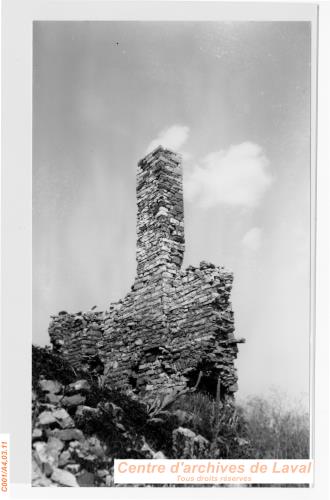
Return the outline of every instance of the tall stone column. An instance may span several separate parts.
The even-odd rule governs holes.
[[[139,162],[137,176],[137,278],[136,283],[146,284],[151,281],[173,277],[181,267],[184,254],[184,217],[181,156],[170,151],[160,146]]]

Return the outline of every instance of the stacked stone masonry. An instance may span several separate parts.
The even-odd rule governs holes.
[[[159,147],[138,163],[137,184],[137,274],[131,290],[124,299],[110,305],[109,309],[103,312],[90,311],[85,313],[69,314],[64,311],[52,317],[49,332],[53,347],[77,368],[98,358],[104,366],[104,374],[108,385],[131,392],[149,402],[157,397],[195,385],[200,379],[200,387],[214,394],[220,376],[221,397],[230,399],[237,388],[237,377],[234,361],[237,355],[239,340],[234,338],[234,322],[230,299],[233,275],[225,269],[203,261],[198,268],[190,266],[185,270],[181,270],[184,253],[184,219],[181,156]]]

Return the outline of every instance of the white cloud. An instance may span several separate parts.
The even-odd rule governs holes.
[[[206,208],[220,204],[225,204],[235,206],[253,207],[258,205],[262,197],[271,184],[273,179],[269,169],[269,162],[262,149],[259,145],[249,142],[231,146],[226,150],[222,150],[208,154],[202,161],[186,173],[185,186],[185,195],[189,201],[195,201],[201,206]]]
[[[262,235],[262,231],[261,228],[257,227],[253,227],[245,234],[242,240],[242,244],[249,250],[256,251],[260,248]]]
[[[152,151],[160,145],[164,147],[172,150],[178,152],[183,144],[185,143],[188,138],[190,130],[188,126],[178,125],[174,125],[164,129],[163,129],[155,139],[151,141],[146,150],[146,154]]]

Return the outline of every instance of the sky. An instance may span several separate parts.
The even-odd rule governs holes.
[[[181,153],[183,158],[186,246],[184,267],[205,260],[224,266],[235,274],[232,295],[237,337],[247,338],[238,353],[239,396],[261,394],[274,386],[296,398],[307,394],[309,382],[310,216],[310,24],[303,22],[42,22],[34,22],[33,85],[33,342],[43,345],[49,343],[47,330],[50,315],[64,309],[70,312],[86,311],[96,304],[101,311],[128,293],[135,276],[136,212],[136,163],[159,144]]]

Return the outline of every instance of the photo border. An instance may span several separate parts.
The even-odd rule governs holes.
[[[309,489],[281,488],[282,498],[318,498],[328,483],[326,477],[329,461],[327,446],[329,437],[327,419],[329,415],[328,400],[329,388],[329,372],[328,368],[329,350],[327,310],[329,298],[328,277],[329,216],[327,204],[329,176],[324,158],[326,154],[328,129],[324,131],[325,109],[320,106],[318,126],[318,144],[316,143],[317,63],[315,56],[317,47],[317,4],[286,3],[214,2],[156,1],[150,2],[130,1],[112,2],[108,1],[6,0],[3,4],[2,37],[2,103],[3,107],[2,124],[2,275],[1,404],[1,433],[13,430],[11,438],[11,451],[17,465],[11,467],[12,471],[24,467],[30,478],[30,461],[31,411],[32,280],[32,24],[34,20],[209,20],[253,21],[308,20],[312,21],[311,162],[311,234],[315,236],[317,219],[317,238],[311,238],[311,336],[310,405],[314,410],[312,455],[315,459],[315,486]],[[222,498],[239,498],[243,496],[277,498],[279,488],[221,488]],[[79,489],[61,490],[60,498],[108,498],[108,488]],[[155,488],[113,488],[111,490],[111,498],[127,498],[128,494],[138,498],[153,498]],[[42,498],[46,492],[41,488],[33,488],[28,484],[13,483],[11,487],[13,498]],[[171,494],[182,497],[199,498],[205,494],[205,488],[171,488]],[[326,19],[320,16],[320,29],[323,37],[327,30]],[[318,97],[321,102],[328,96],[321,82]],[[157,496],[165,498],[168,494],[168,488],[157,488]],[[48,498],[57,498],[59,490],[47,488]],[[325,45],[320,45],[320,61],[326,61]],[[219,495],[218,488],[210,488],[207,495]],[[316,149],[318,149],[318,166],[316,179]],[[325,66],[320,65],[320,75],[326,72]],[[314,207],[317,200],[317,213]]]

